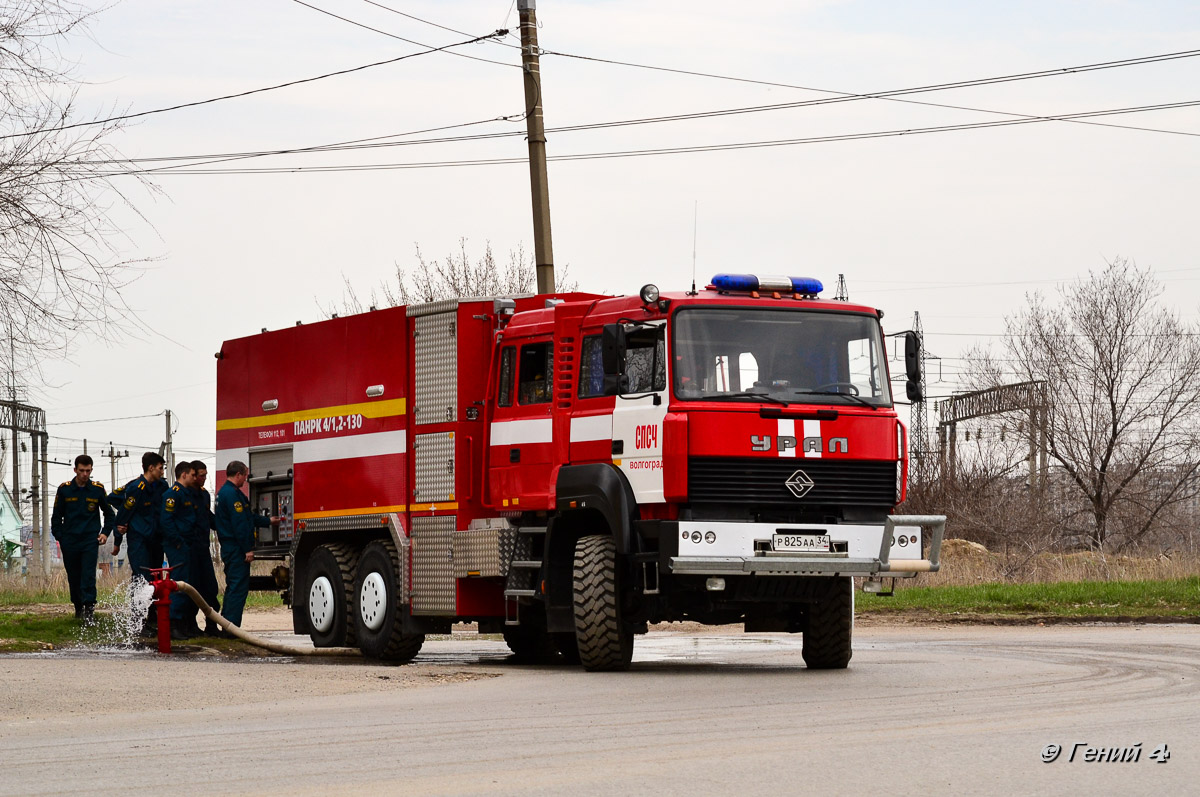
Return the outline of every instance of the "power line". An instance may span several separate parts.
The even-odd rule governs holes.
[[[0,140],[24,137],[125,120],[178,110],[281,89],[395,63],[409,59],[462,46],[502,35],[501,30],[490,34],[468,40],[398,57],[283,83],[171,106],[84,122],[74,123],[62,126],[0,136]]]
[[[116,421],[161,417],[164,413],[161,412],[152,414],[119,417],[76,421],[47,423],[47,426],[57,426],[102,423]]]
[[[410,14],[371,0],[362,0],[367,4],[400,16],[437,28],[462,35],[470,35],[469,33],[450,27]],[[492,40],[497,44],[515,49],[520,49],[519,45],[514,45],[498,40]],[[507,29],[507,24],[508,16],[506,16],[505,22],[499,27],[502,29]]]
[[[177,169],[267,156],[291,154],[305,154],[353,150],[424,143],[436,143],[438,139],[427,139],[410,142],[406,141],[378,141],[380,140],[467,127],[495,122],[523,120],[527,114],[523,113],[494,117],[486,119],[376,137],[346,141],[333,144],[287,149],[199,156],[174,156],[163,158],[147,158],[107,161],[112,164],[148,162],[152,163],[178,160],[187,162],[172,166],[164,166],[145,169],[139,173],[159,173]],[[467,139],[471,137],[445,137],[443,141]],[[492,135],[521,135],[522,133],[504,133]],[[196,161],[197,157],[205,159]]]
[[[1018,73],[987,78],[932,84],[899,92],[857,94],[786,83],[742,78],[725,75],[649,65],[573,54],[542,49],[541,54],[643,69],[760,85],[843,95],[853,98],[879,98],[906,93],[913,93],[1003,83],[1042,77],[1085,72],[1195,57],[1200,54],[1200,50],[1189,50],[1066,67]]]
[[[548,161],[601,160],[620,158],[727,151],[875,139],[994,128],[1073,119],[1137,113],[1200,106],[1200,100],[1186,101],[1017,119],[911,128],[786,139],[718,144],[585,153],[549,156]],[[440,161],[300,167],[274,167],[231,169],[181,169],[160,174],[196,174],[213,175],[377,171],[495,165],[526,164],[524,157]],[[126,174],[139,174],[149,170],[98,172],[95,176],[116,176]]]
[[[940,84],[897,91],[858,93],[776,82],[751,79],[605,59],[553,51],[543,50],[544,54],[630,67],[752,84],[795,89],[819,93],[837,95],[834,99],[778,104],[779,108],[867,99],[878,99],[932,107],[1011,116],[1028,116],[1024,114],[969,106],[904,99],[902,95],[1019,81],[1036,78],[1079,73],[1195,57],[1200,51],[1186,51],[1046,70]],[[1168,134],[1197,135],[1179,131],[1074,120],[1062,120],[1085,124]],[[761,106],[762,109],[771,109],[777,106]]]
[[[408,39],[331,12],[301,0],[293,0],[293,2],[320,13],[350,24],[409,44],[424,47],[432,47],[430,45]],[[513,64],[469,55],[461,53],[449,53],[457,56],[483,62],[516,68],[520,68],[520,64]],[[502,29],[495,32],[492,36],[502,36],[507,35],[508,31]],[[471,35],[464,32],[462,35]]]
[[[863,94],[687,70],[656,66],[540,49],[539,55],[550,55],[615,65],[730,81],[838,95],[841,100],[880,99],[926,106],[983,113],[1013,116],[1029,116],[1024,114],[959,105],[902,99],[896,93],[888,92]],[[1037,77],[1078,73],[1192,57],[1200,53],[1200,49],[1105,62],[990,78],[935,85],[931,88],[914,88],[911,93],[1022,80]],[[433,27],[463,35],[468,33],[401,11],[371,0],[362,0],[367,4]],[[1075,123],[1168,134],[1195,135],[1179,131],[1075,120],[1063,120]],[[518,49],[520,46],[497,40],[492,40],[497,44]],[[392,34],[370,28],[388,36]],[[507,28],[507,18],[502,28]]]
[[[711,118],[723,116],[792,109],[872,99],[887,99],[905,95],[999,82],[1008,82],[1076,72],[1092,71],[1193,56],[1187,54],[1171,53],[1080,66],[924,86],[911,87],[860,94],[851,94],[820,89],[805,89],[840,95],[836,97],[757,106],[748,106],[699,112],[588,123],[548,128],[547,134]],[[525,135],[521,131],[442,137],[409,141],[391,141],[387,139],[480,124],[490,121],[510,121],[518,117],[514,114],[480,121],[397,134],[392,134],[323,145],[244,152],[200,155],[167,156],[106,161],[89,161],[88,164],[161,162],[179,160],[230,160],[279,155],[484,140]],[[1029,121],[1063,121],[1084,123],[1100,126],[1177,135],[1200,136],[1196,133],[1091,121],[1063,116],[1052,117],[952,106],[938,106],[1010,116]],[[1186,53],[1200,54],[1199,50]]]

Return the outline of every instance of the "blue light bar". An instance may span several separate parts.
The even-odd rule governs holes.
[[[712,285],[722,291],[758,291],[759,283],[757,276],[745,274],[716,274],[712,280]]]
[[[815,296],[823,290],[823,285],[819,279],[804,277],[772,277],[761,278],[757,275],[749,274],[730,274],[723,273],[713,276],[711,283],[718,291],[746,292],[759,291],[790,291],[803,295]],[[784,286],[790,283],[790,289]]]
[[[823,284],[818,280],[814,278],[800,277],[791,277],[791,282],[793,290],[797,293],[807,295],[815,295],[820,293],[823,289]]]

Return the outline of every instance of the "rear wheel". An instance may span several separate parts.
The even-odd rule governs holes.
[[[806,606],[802,645],[802,656],[809,669],[842,669],[847,667],[852,655],[852,637],[854,602],[853,579],[848,577],[832,578],[828,594],[820,601]]]
[[[313,551],[308,563],[307,605],[305,615],[309,635],[315,647],[330,647],[353,646],[355,639],[354,625],[349,616],[349,607],[353,605],[353,572],[358,557],[356,550],[344,543],[330,543],[318,547]]]
[[[359,648],[365,656],[402,663],[410,661],[417,655],[424,642],[424,634],[407,634],[403,633],[402,598],[399,588],[399,559],[392,541],[379,540],[371,543],[364,549],[358,563],[354,592],[356,598],[354,620]]]
[[[631,662],[633,647],[633,632],[622,622],[616,558],[615,543],[611,536],[594,535],[582,537],[576,544],[573,573],[573,602],[577,647],[580,661],[588,671],[626,670]]]

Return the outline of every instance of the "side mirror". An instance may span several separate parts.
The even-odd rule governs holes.
[[[909,331],[905,333],[905,363],[907,379],[912,382],[920,382],[921,378],[921,363],[920,340],[915,332]]]
[[[604,378],[604,389],[605,395],[615,395],[623,392],[627,378],[625,374],[627,345],[624,325],[619,323],[603,325],[601,344]]]
[[[913,402],[921,401],[923,397],[919,381],[908,380],[906,384],[906,393],[909,400]]]

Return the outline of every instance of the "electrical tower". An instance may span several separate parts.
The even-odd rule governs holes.
[[[930,359],[926,351],[920,314],[918,310],[914,315],[912,329],[917,337],[921,364],[920,373],[920,399],[911,403],[910,413],[910,450],[914,464],[915,481],[920,483],[926,480],[928,463],[927,458],[929,448],[928,419],[926,397],[927,393],[926,360]]]
[[[838,281],[834,300],[841,301],[849,301],[848,288],[843,274],[838,274]]]

